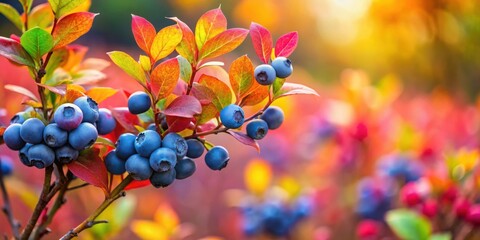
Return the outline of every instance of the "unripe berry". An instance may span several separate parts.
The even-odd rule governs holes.
[[[263,64],[258,66],[257,66],[254,71],[254,75],[257,82],[261,85],[269,85],[273,83],[276,78],[276,74],[275,70],[271,65],[267,64]]]
[[[147,93],[141,91],[137,91],[139,92],[136,92],[131,95],[130,96],[128,100],[128,107],[129,111],[133,114],[140,114],[145,112],[149,110],[151,106],[151,100]]]
[[[376,239],[379,237],[381,228],[379,222],[372,220],[362,220],[357,226],[356,231],[356,235],[358,239]]]
[[[230,104],[221,110],[220,114],[220,118],[223,125],[228,128],[239,128],[244,122],[244,117],[245,115],[243,109],[239,106],[234,104]]]
[[[406,205],[410,207],[412,207],[422,202],[422,198],[416,187],[415,183],[408,183],[401,189],[400,194],[401,201]]]
[[[436,200],[432,199],[427,199],[422,205],[421,212],[426,216],[429,218],[433,218],[437,215],[438,211],[438,204]]]
[[[470,222],[472,225],[476,226],[480,226],[480,204],[473,204],[469,209],[466,216],[466,221]]]
[[[454,205],[454,211],[457,217],[460,218],[465,218],[467,215],[472,204],[468,199],[464,198],[458,198]]]

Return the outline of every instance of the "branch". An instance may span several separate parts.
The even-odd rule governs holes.
[[[18,221],[14,218],[11,207],[9,198],[4,181],[4,177],[2,171],[0,171],[0,183],[1,191],[4,202],[3,211],[7,217],[7,218],[12,230],[14,239],[19,239],[20,237],[19,231],[20,225]],[[0,159],[0,167],[2,163]]]

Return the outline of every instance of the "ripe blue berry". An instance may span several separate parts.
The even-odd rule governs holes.
[[[25,117],[24,116],[25,112],[19,112],[13,116],[10,121],[10,124],[17,123],[21,124],[25,121]]]
[[[69,133],[68,141],[73,148],[78,150],[82,150],[93,145],[97,139],[98,135],[98,134],[97,130],[93,124],[85,122],[85,123],[80,124],[79,127]]]
[[[163,147],[156,150],[150,155],[149,162],[151,167],[154,171],[161,172],[165,172],[169,170],[174,168],[177,162],[177,157],[175,153],[172,149]]]
[[[25,142],[33,144],[37,144],[42,143],[43,139],[43,133],[45,126],[43,122],[39,119],[35,118],[30,118],[25,121],[22,125],[21,129],[20,130],[20,135]]]
[[[221,110],[220,114],[220,118],[223,125],[228,128],[239,128],[244,122],[244,113],[243,109],[239,106],[234,104],[230,104]]]
[[[5,131],[3,137],[3,139],[8,148],[12,150],[18,150],[22,149],[25,145],[25,141],[21,138],[20,133],[22,125],[18,123],[14,123],[9,126]]]
[[[149,130],[156,131],[156,127],[155,123],[152,123],[148,125],[147,130]]]
[[[168,133],[164,138],[162,142],[162,147],[172,149],[175,153],[178,159],[182,159],[186,154],[188,150],[188,146],[186,140],[178,134],[176,133]]]
[[[268,125],[268,128],[272,130],[280,127],[284,120],[284,114],[282,109],[274,106],[275,107],[271,107],[267,108],[261,116],[261,119],[265,121]]]
[[[150,177],[150,181],[153,186],[157,188],[164,187],[168,186],[169,185],[174,181],[176,176],[176,172],[174,168],[164,172],[153,172],[152,176]]]
[[[140,133],[139,133],[135,140],[135,144],[134,142],[136,152],[141,156],[146,158],[150,157],[151,153],[157,149],[160,148],[161,144],[161,138],[159,134],[155,131],[150,130],[146,130]]]
[[[45,128],[43,134],[43,139],[46,144],[48,146],[56,148],[56,147],[60,147],[66,144],[68,139],[68,132],[58,127],[59,126],[55,123],[51,123],[53,124],[48,124]]]
[[[209,150],[205,156],[205,161],[208,167],[213,170],[220,170],[226,167],[228,163],[229,159],[230,160],[228,151],[223,147],[221,146],[216,146]]]
[[[149,110],[151,106],[151,100],[147,93],[141,91],[137,91],[139,92],[136,92],[131,95],[130,96],[128,100],[128,107],[129,111],[133,114],[140,114],[145,112]]]
[[[88,122],[93,124],[94,123],[98,120],[99,116],[99,112],[98,105],[93,99],[87,96],[83,96],[76,99],[73,103],[74,104],[78,106],[81,110],[83,114],[83,118],[82,122]]]
[[[27,144],[22,148],[20,149],[19,154],[20,161],[26,166],[32,166],[32,164],[28,156],[28,151],[32,145],[33,144]]]
[[[68,145],[65,145],[55,150],[56,160],[61,163],[66,164],[67,164],[77,159],[79,155],[79,151],[75,149]]]
[[[257,66],[254,71],[254,75],[257,82],[262,85],[271,85],[274,81],[276,78],[276,74],[275,70],[271,65],[267,64],[263,64],[258,66]]]
[[[150,166],[149,159],[141,156],[138,154],[134,154],[128,158],[125,164],[125,168],[128,173],[136,180],[144,180],[149,179],[153,172],[152,168]]]
[[[276,75],[277,77],[282,78],[286,78],[290,76],[293,70],[293,67],[291,62],[288,58],[282,57],[278,57],[274,59],[271,64],[274,69],[275,69]]]
[[[186,156],[190,158],[196,158],[200,157],[203,153],[205,148],[204,147],[202,143],[199,140],[195,139],[189,139],[188,138],[187,143],[188,148]]]
[[[136,136],[133,134],[129,133],[125,133],[121,135],[120,135],[116,143],[116,155],[120,158],[124,160],[128,159],[130,156],[137,153],[135,149],[135,142]]]
[[[267,123],[263,120],[261,119],[255,119],[248,123],[246,127],[247,135],[253,139],[259,140],[260,139],[264,138],[268,132],[268,127]]]
[[[97,121],[96,122],[98,133],[99,135],[103,135],[111,133],[115,128],[116,126],[116,122],[110,110],[104,108],[100,108],[99,111],[99,116]]]
[[[176,179],[184,179],[190,177],[196,170],[196,166],[195,162],[192,159],[186,158],[183,159],[178,161],[175,167],[176,175]]]
[[[41,144],[37,144],[32,146],[28,149],[28,151],[27,155],[32,165],[39,169],[45,168],[53,164],[53,163],[55,159],[55,154],[53,150],[49,147],[47,145]]]
[[[83,119],[83,113],[79,107],[73,104],[69,103],[65,103],[65,104],[60,105],[56,110],[54,114],[54,120],[57,125],[61,128],[68,131],[75,129],[79,126]]]
[[[1,172],[3,176],[8,176],[12,174],[13,172],[13,165],[12,161],[9,157],[5,156],[0,156]]]
[[[112,173],[110,174],[118,175],[123,174],[126,170],[125,165],[125,161],[119,158],[116,153],[116,150],[111,150],[106,156],[104,162],[108,172]]]

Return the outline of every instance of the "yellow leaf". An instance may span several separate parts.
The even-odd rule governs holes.
[[[82,86],[79,85],[69,84],[66,89],[66,93],[65,98],[66,96],[66,101],[72,103],[78,98],[84,96],[86,91],[85,90]]]
[[[87,91],[86,94],[98,103],[100,103],[106,99],[112,96],[118,92],[118,90],[112,88],[106,87],[94,87],[96,88],[92,88]]]
[[[168,240],[168,236],[165,228],[160,224],[159,223],[145,220],[134,220],[131,224],[131,229],[139,238],[149,240],[153,239],[160,240]]]
[[[157,223],[161,224],[167,231],[167,232],[172,233],[175,228],[179,225],[179,219],[176,213],[172,208],[171,206],[165,203],[162,203],[158,208],[155,214],[154,219]]]
[[[270,165],[266,161],[259,159],[255,159],[251,161],[246,167],[244,173],[244,177],[246,186],[249,191],[255,194],[261,195],[266,191],[270,184],[272,176],[272,171]]]
[[[159,31],[155,37],[152,44],[150,51],[152,58],[157,61],[167,56],[173,52],[182,39],[182,32],[177,25],[172,25],[164,28]]]

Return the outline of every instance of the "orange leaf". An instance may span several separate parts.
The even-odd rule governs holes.
[[[268,86],[265,86],[258,84],[255,80],[248,94],[242,99],[240,106],[253,106],[261,102],[266,98],[267,98],[269,94],[268,91]]]
[[[232,103],[232,94],[230,89],[229,86],[220,80],[214,77],[206,75],[202,75],[199,80],[199,83],[204,86],[210,88],[215,95],[213,99],[212,98],[212,102],[217,108],[220,111],[226,106]]]
[[[158,99],[162,99],[168,96],[174,90],[180,76],[180,71],[178,62],[177,58],[172,58],[158,65],[153,71],[151,75],[152,91],[157,95]]]
[[[67,102],[73,103],[76,99],[85,95],[85,89],[81,86],[80,85],[68,84],[66,90],[66,95],[65,95]]]
[[[156,32],[155,28],[149,21],[144,18],[132,14],[132,21],[131,26],[134,37],[136,42],[140,49],[142,49],[145,53],[149,53],[156,34]]]
[[[89,89],[86,93],[86,94],[99,104],[100,103],[106,99],[112,96],[118,92],[118,90],[112,88],[106,87],[96,87]]]
[[[179,54],[185,58],[191,63],[195,63],[198,53],[197,47],[195,41],[195,37],[192,31],[188,26],[188,25],[183,22],[177,18],[175,17],[169,19],[176,21],[178,26],[181,30],[183,35],[182,41],[180,43],[177,47],[176,50]]]
[[[68,15],[60,19],[57,24],[52,35],[54,39],[55,45],[54,50],[65,46],[71,43],[89,31],[92,26],[94,18],[97,14],[92,13],[88,12],[76,12]]]
[[[160,59],[164,58],[173,52],[182,39],[182,32],[177,25],[172,25],[164,28],[159,31],[156,35],[153,41],[150,51],[151,57],[156,61],[160,60]]]
[[[205,44],[200,51],[199,56],[200,59],[213,58],[230,52],[239,46],[244,40],[248,34],[248,30],[240,28],[233,28],[227,30],[208,40]]]
[[[227,29],[227,22],[226,18],[220,8],[218,8],[209,11],[202,15],[198,21],[196,25],[195,32],[195,39],[198,49],[202,49],[205,43],[210,39],[214,37]]]
[[[246,94],[247,94],[250,89],[253,85],[255,81],[254,78],[254,69],[253,64],[249,58],[245,55],[232,62],[229,71],[229,75],[230,83],[235,94],[238,98],[242,98]]]

